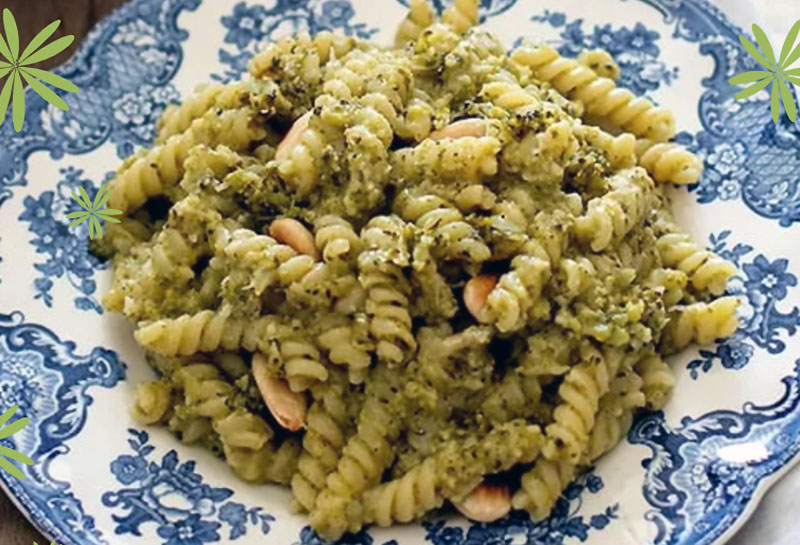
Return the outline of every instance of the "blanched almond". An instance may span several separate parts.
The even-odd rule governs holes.
[[[464,288],[463,295],[464,303],[468,310],[478,321],[482,321],[482,315],[488,296],[495,287],[499,279],[498,275],[490,274],[481,274],[470,279],[466,284]]]
[[[291,150],[293,148],[300,142],[302,134],[308,126],[312,113],[311,109],[296,120],[283,139],[276,148],[275,157],[276,160],[282,160],[286,158]]]
[[[295,219],[287,218],[281,218],[273,221],[269,228],[269,234],[277,240],[289,246],[300,254],[308,255],[316,259],[320,258],[316,247],[314,237],[310,231],[301,223]]]
[[[507,486],[497,485],[490,485],[484,483],[475,488],[471,493],[460,502],[454,503],[455,508],[466,517],[472,520],[486,523],[495,521],[507,516],[512,507],[510,490]]]
[[[440,140],[446,138],[478,137],[485,136],[486,132],[487,123],[485,119],[477,118],[470,118],[457,121],[446,126],[439,130],[432,132],[428,137],[433,140]]]
[[[297,431],[305,426],[307,407],[307,399],[303,393],[293,392],[286,381],[270,376],[266,358],[263,354],[257,353],[253,355],[252,370],[256,383],[267,406],[274,418],[281,426],[290,431]]]

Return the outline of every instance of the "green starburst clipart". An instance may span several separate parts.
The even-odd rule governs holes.
[[[7,459],[13,460],[27,465],[31,465],[35,462],[28,457],[15,450],[4,446],[0,446],[0,468],[6,471],[18,479],[25,480],[25,475]],[[30,419],[27,417],[19,419],[8,425],[3,427],[14,414],[17,410],[19,406],[13,406],[0,416],[0,440],[5,439],[18,432],[28,425]]]
[[[65,36],[43,46],[44,42],[56,31],[60,24],[60,20],[55,21],[39,32],[21,53],[16,22],[10,10],[3,9],[3,24],[5,32],[5,40],[0,33],[0,56],[6,60],[0,60],[0,81],[8,76],[0,92],[0,126],[4,122],[10,101],[15,132],[21,131],[25,116],[25,96],[23,86],[23,80],[39,95],[50,104],[65,111],[69,110],[68,104],[44,83],[68,92],[78,93],[79,89],[65,78],[30,66],[48,59],[61,52],[73,42],[74,36]]]
[[[73,212],[67,215],[67,219],[74,219],[70,227],[81,224],[85,221],[89,220],[89,235],[91,239],[98,238],[102,238],[103,234],[101,220],[116,223],[121,221],[110,216],[121,215],[123,211],[115,209],[102,209],[111,196],[112,190],[106,191],[106,185],[103,184],[92,202],[87,193],[83,187],[79,187],[80,195],[73,193],[72,195],[84,211],[79,211]]]
[[[738,74],[730,78],[729,83],[734,85],[751,84],[735,95],[735,99],[744,99],[752,96],[765,88],[772,82],[770,104],[773,121],[778,124],[780,113],[780,103],[782,102],[787,115],[793,123],[797,118],[797,108],[790,89],[790,84],[800,86],[800,68],[790,69],[791,65],[800,58],[800,44],[792,49],[800,31],[800,19],[791,28],[783,44],[780,55],[777,61],[772,47],[763,30],[757,25],[753,23],[752,30],[761,51],[744,36],[739,36],[740,41],[751,56],[769,71],[749,71]]]

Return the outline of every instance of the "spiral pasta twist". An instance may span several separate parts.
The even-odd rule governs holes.
[[[134,404],[131,412],[134,419],[141,424],[150,425],[160,422],[165,418],[172,407],[172,388],[169,382],[162,380],[154,380],[149,382],[143,383],[138,385],[136,390]]]
[[[320,354],[316,347],[310,342],[298,336],[293,337],[279,342],[279,349],[285,375],[291,390],[297,392],[306,390],[318,382],[325,382],[328,377],[328,370],[322,362]]]
[[[679,270],[685,273],[690,279],[692,288],[698,293],[708,292],[713,295],[719,295],[724,293],[729,278],[735,274],[737,268],[730,262],[705,249],[693,240],[688,234],[680,233],[668,233],[661,236],[657,242],[657,247],[665,266]]]
[[[299,442],[293,438],[286,439],[277,448],[270,440],[274,434],[267,423],[260,417],[244,409],[238,409],[225,417],[214,422],[214,430],[219,436],[227,463],[237,475],[244,480],[257,483],[272,482],[287,484],[295,471],[300,450]]]
[[[574,233],[578,239],[589,243],[593,251],[597,252],[622,239],[642,221],[647,210],[647,196],[652,187],[652,182],[642,171],[635,168],[620,172],[609,180],[610,191],[604,195],[590,200],[585,214],[575,220]]]
[[[360,240],[351,223],[335,215],[326,215],[318,219],[315,223],[315,243],[325,262],[341,268],[349,269],[355,265],[356,259],[361,247]]]
[[[696,155],[679,144],[669,143],[658,143],[645,139],[641,139],[636,142],[636,153],[638,164],[647,170],[657,183],[690,184],[698,182],[702,173],[703,163]]]
[[[424,29],[432,25],[435,20],[435,12],[431,5],[425,0],[411,0],[409,4],[409,9],[406,15],[397,28],[394,42],[396,47],[401,47],[410,42],[415,42]]]
[[[395,522],[409,522],[418,518],[427,512],[442,505],[443,499],[437,492],[437,482],[436,461],[435,457],[429,457],[419,465],[413,468],[401,477],[366,491],[362,503],[365,509],[364,522],[374,522],[380,526],[388,526]]]
[[[667,141],[675,135],[675,121],[672,113],[667,110],[656,106],[646,98],[635,96],[630,90],[618,88],[613,80],[602,77],[576,60],[563,58],[553,47],[542,44],[536,45],[524,45],[512,51],[510,56],[513,61],[532,69],[535,76],[543,81],[549,82],[560,92],[569,98],[583,102],[587,114],[598,117],[637,136],[660,142]]]
[[[658,268],[651,271],[646,285],[662,290],[664,303],[667,309],[684,299],[689,278],[686,273],[680,270],[672,269]]]
[[[212,352],[221,348],[230,351],[242,348],[252,351],[269,347],[270,342],[286,334],[290,329],[275,316],[263,316],[254,320],[232,317],[224,311],[203,310],[194,314],[186,314],[174,319],[166,318],[141,326],[134,334],[138,343],[147,349],[164,356],[191,355],[200,352]]]
[[[397,216],[379,216],[374,218],[366,225],[361,234],[362,246],[366,250],[358,257],[359,281],[367,293],[366,309],[370,322],[370,334],[376,342],[376,352],[379,360],[394,363],[401,363],[407,360],[416,349],[417,344],[411,331],[411,317],[409,313],[409,302],[407,294],[411,288],[402,270],[409,262],[409,257],[406,239],[408,235],[407,224]]]
[[[716,340],[732,335],[738,327],[738,319],[736,313],[739,302],[736,297],[729,296],[717,299],[709,303],[701,302],[676,308],[670,315],[670,321],[664,331],[663,342],[668,350],[679,350],[694,342],[703,345],[709,344]]]
[[[675,380],[672,372],[668,364],[659,355],[652,355],[642,359],[642,360],[636,364],[636,370],[641,377],[643,384],[643,390],[647,408],[651,410],[659,410],[664,407],[675,384]]]
[[[323,90],[339,99],[350,100],[370,96],[375,100],[379,97],[385,99],[392,108],[399,110],[406,104],[412,93],[414,86],[414,75],[408,60],[381,50],[362,51],[357,49],[350,52],[344,57],[331,62],[327,65]],[[394,114],[387,113],[388,118]]]
[[[524,113],[543,106],[543,98],[538,90],[530,87],[523,88],[517,79],[513,77],[495,76],[492,80],[482,85],[479,95],[481,99],[507,111],[513,113]]]
[[[143,205],[149,198],[163,194],[166,187],[175,185],[180,179],[184,171],[183,163],[192,148],[199,144],[214,146],[224,144],[237,151],[245,150],[251,143],[264,137],[266,131],[253,123],[253,112],[247,108],[218,112],[212,110],[192,122],[189,128],[181,134],[172,136],[162,144],[153,148],[149,152],[131,160],[120,170],[110,184],[110,188],[113,192],[109,200],[109,207],[119,209],[127,214]]]
[[[355,216],[364,207],[372,208],[384,198],[383,189],[388,173],[388,149],[393,137],[393,130],[388,120],[375,109],[352,102],[342,102],[329,95],[322,95],[315,101],[315,109],[296,121],[300,124],[295,137],[291,132],[286,139],[292,142],[286,145],[286,153],[281,153],[280,146],[276,157],[278,173],[302,196],[307,196],[318,183],[324,154],[329,145],[339,146],[347,150],[345,168],[348,173],[348,182],[343,199],[347,211]]]
[[[311,108],[323,85],[326,65],[329,61],[342,57],[354,49],[366,50],[373,48],[362,41],[351,36],[346,36],[323,30],[312,38],[305,31],[294,37],[288,38],[269,44],[251,59],[248,68],[251,75],[256,81],[273,81],[277,83],[280,96],[292,106],[291,111],[283,117],[296,118]]]
[[[497,156],[501,148],[500,141],[492,136],[436,140],[426,139],[415,147],[399,149],[390,153],[393,174],[406,184],[413,185],[426,181],[434,180],[439,182],[469,184],[480,183],[484,178],[496,174],[498,169]]]
[[[375,349],[369,338],[369,324],[366,316],[358,314],[349,323],[330,328],[318,336],[317,341],[322,348],[328,351],[328,357],[332,363],[347,366],[350,382],[356,384],[361,383],[365,380],[367,372],[371,363],[371,351]]]
[[[230,84],[217,83],[199,86],[195,91],[193,95],[186,99],[179,105],[173,104],[167,107],[157,123],[158,135],[155,143],[162,143],[173,135],[182,133],[189,128],[194,120],[201,117],[214,107],[225,110],[238,108],[246,105],[248,93],[246,82],[238,81]]]
[[[453,3],[444,10],[441,18],[442,22],[450,26],[457,33],[462,34],[479,23],[479,0],[454,0]]]
[[[629,133],[625,133],[615,136],[608,133],[597,127],[586,125],[578,125],[573,128],[575,136],[584,141],[589,145],[601,150],[607,156],[610,166],[615,170],[631,168],[637,164],[637,141],[635,137]],[[652,172],[648,168],[648,172]]]
[[[523,509],[529,512],[533,519],[539,521],[545,519],[550,513],[561,493],[572,480],[576,473],[576,466],[568,461],[551,461],[541,457],[535,463],[532,469],[525,473],[521,479],[521,488],[512,496],[512,504],[515,509]]]
[[[317,386],[312,392],[315,400],[308,412],[306,422],[307,427],[303,440],[303,452],[298,460],[297,471],[293,477],[291,483],[294,500],[302,509],[309,511],[313,509],[319,491],[324,488],[328,475],[335,470],[350,427],[346,402],[342,399],[345,391],[341,384],[333,382]]]
[[[598,76],[616,81],[620,75],[620,68],[611,54],[605,50],[601,49],[594,49],[590,50],[584,49],[580,53],[577,59],[579,63],[594,71]]]
[[[399,432],[401,423],[398,417],[398,407],[393,405],[399,402],[397,394],[391,392],[392,378],[388,377],[384,384],[376,384],[370,380],[365,402],[359,414],[356,433],[348,439],[335,471],[328,476],[325,488],[319,493],[314,510],[311,514],[312,523],[320,534],[334,540],[339,538],[348,528],[361,526],[361,520],[352,520],[352,513],[348,513],[348,505],[370,488],[376,485],[383,471],[394,457],[395,449],[393,443]]]
[[[547,303],[540,300],[541,292],[551,275],[550,262],[537,256],[523,254],[513,258],[511,264],[511,271],[502,275],[496,286],[488,296],[482,321],[493,323],[498,330],[502,332],[516,331],[525,326],[529,319],[539,314],[545,308],[538,303]]]
[[[610,348],[604,354],[588,344],[581,349],[583,362],[575,366],[568,372],[559,388],[558,393],[561,402],[553,412],[553,422],[546,427],[546,436],[548,440],[542,453],[550,460],[564,459],[574,464],[578,463],[588,444],[594,426],[600,400],[608,391],[612,380],[622,363],[622,355]]]
[[[578,149],[578,142],[573,133],[573,122],[564,120],[553,123],[542,131],[531,131],[518,141],[512,141],[504,147],[501,157],[501,164],[502,170],[517,174],[527,181],[540,186],[547,184],[560,184],[564,176],[564,170],[569,160]]]
[[[562,295],[568,299],[572,299],[580,296],[590,290],[594,285],[597,272],[593,264],[590,259],[583,257],[578,257],[575,259],[565,258],[560,261],[556,279],[559,295]]]
[[[479,264],[491,258],[491,252],[473,226],[466,222],[462,214],[454,207],[435,195],[415,195],[405,191],[394,203],[402,219],[415,223],[421,233],[421,239],[415,248],[415,259],[423,263],[427,260],[421,254],[430,253],[436,258],[451,260],[461,259],[470,263]]]

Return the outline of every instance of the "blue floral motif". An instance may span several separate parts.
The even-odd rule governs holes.
[[[26,123],[18,135],[7,122],[0,129],[0,206],[11,194],[10,187],[27,185],[28,156],[37,151],[46,151],[54,159],[60,159],[66,154],[85,154],[108,142],[115,143],[119,157],[129,156],[137,146],[148,144],[154,136],[154,121],[163,110],[165,105],[178,97],[170,82],[180,66],[183,56],[181,44],[189,35],[177,28],[176,21],[181,11],[197,9],[200,0],[141,0],[123,5],[104,25],[87,39],[73,60],[54,71],[81,87],[82,92],[64,97],[71,109],[63,111],[50,105],[36,93],[30,92],[26,95]]]
[[[18,449],[30,456],[35,462],[33,466],[21,466],[28,479],[19,481],[0,471],[0,481],[28,512],[30,516],[47,533],[65,537],[58,541],[64,545],[98,545],[107,543],[95,526],[94,519],[84,513],[81,501],[70,491],[70,485],[50,475],[50,464],[56,458],[71,451],[67,442],[81,432],[87,419],[89,407],[94,401],[87,391],[96,387],[111,388],[124,378],[125,369],[115,352],[95,346],[87,355],[75,354],[75,342],[59,339],[51,330],[36,324],[25,323],[23,313],[0,314],[0,407],[19,405],[18,415],[31,418],[31,423],[12,437],[2,441],[4,446]]]
[[[647,472],[643,489],[645,498],[651,507],[644,517],[657,525],[658,533],[653,545],[708,545],[715,542],[742,514],[760,483],[780,469],[800,451],[800,360],[797,360],[792,375],[782,379],[786,391],[776,403],[762,407],[747,402],[741,411],[713,411],[697,418],[685,417],[676,427],[666,424],[663,412],[650,413],[637,421],[629,433],[629,442],[651,448],[652,456],[641,463]]]
[[[487,18],[496,16],[505,12],[517,3],[517,0],[480,0],[479,4],[480,8],[480,19],[481,23],[485,22]],[[452,4],[452,0],[429,0],[429,3],[433,6],[437,13],[441,13],[448,5]],[[410,0],[396,0],[401,4],[408,7]]]
[[[671,85],[679,75],[678,67],[668,67],[663,61],[659,60],[660,50],[657,43],[660,38],[659,32],[650,30],[641,23],[636,23],[633,28],[623,27],[616,28],[609,24],[596,26],[590,31],[584,30],[584,19],[570,21],[565,13],[545,10],[540,14],[533,16],[530,20],[548,24],[555,28],[561,29],[559,38],[555,44],[562,55],[575,57],[584,49],[602,48],[612,54],[619,65],[621,70],[619,84],[639,94],[646,94],[657,89],[662,85]]]
[[[222,74],[213,74],[212,78],[222,81],[229,81],[239,78],[246,70],[249,59],[262,48],[265,43],[305,30],[313,34],[323,30],[342,30],[345,34],[367,39],[378,31],[374,28],[369,28],[363,23],[354,23],[355,12],[349,0],[278,0],[271,8],[258,4],[249,5],[242,1],[235,5],[232,14],[222,17],[221,21],[226,30],[224,42],[234,47],[219,49],[219,60],[227,67]]]
[[[120,483],[128,487],[115,492],[106,492],[102,497],[103,504],[108,507],[121,507],[125,514],[113,514],[112,518],[116,524],[115,534],[141,535],[140,526],[147,523],[157,524],[156,534],[164,540],[162,545],[199,545],[223,540],[223,524],[230,529],[226,539],[233,541],[246,535],[250,525],[258,527],[263,535],[267,535],[275,518],[258,507],[246,509],[244,505],[229,500],[234,492],[227,488],[215,488],[203,483],[203,478],[195,470],[195,461],[179,462],[177,451],[171,450],[157,462],[151,459],[155,449],[150,444],[147,432],[130,429],[129,445],[134,454],[119,455],[110,465],[110,471]]]
[[[56,185],[56,190],[45,191],[37,198],[28,195],[23,201],[24,209],[18,219],[29,224],[28,231],[35,236],[30,242],[36,249],[36,253],[45,255],[47,259],[33,266],[42,275],[34,279],[35,299],[41,299],[49,308],[54,304],[51,292],[55,279],[66,278],[70,285],[81,294],[73,300],[75,307],[81,310],[90,310],[102,314],[102,307],[94,295],[96,290],[95,273],[106,268],[107,264],[89,252],[88,227],[84,224],[73,228],[69,226],[70,221],[65,217],[70,213],[81,209],[79,205],[70,195],[82,187],[90,196],[97,192],[91,180],[82,178],[83,171],[68,167],[60,170],[62,178]]]
[[[701,97],[698,112],[703,129],[695,134],[683,133],[676,139],[697,153],[705,161],[705,172],[700,183],[690,187],[700,203],[740,198],[755,213],[765,218],[777,220],[781,226],[788,227],[800,219],[800,121],[793,123],[783,115],[777,127],[771,118],[768,93],[761,92],[745,100],[735,100],[736,87],[728,84],[727,80],[737,73],[760,69],[758,64],[741,47],[738,36],[745,33],[727,20],[719,10],[704,2],[672,2],[668,0],[642,0],[664,14],[665,20],[675,24],[674,37],[698,44],[700,53],[711,57],[715,65],[713,72],[701,82],[706,89]]]
[[[356,534],[347,534],[334,544],[336,545],[374,545],[374,540],[366,531],[362,530]],[[291,545],[330,545],[330,542],[325,540],[318,535],[310,526],[305,526],[300,533],[300,541]],[[389,540],[382,545],[398,545],[397,540]]]
[[[514,511],[505,519],[490,523],[472,523],[465,532],[463,527],[449,526],[445,521],[423,522],[423,526],[426,530],[426,539],[436,545],[507,545],[513,543],[540,543],[548,545],[562,545],[570,538],[576,538],[582,542],[588,539],[590,531],[605,529],[618,515],[619,503],[606,508],[603,512],[592,515],[587,521],[583,515],[578,515],[583,502],[582,497],[583,493],[597,494],[604,486],[602,479],[591,471],[586,473],[569,485],[557,502],[550,517],[542,522],[533,522],[526,512]]]
[[[800,308],[794,307],[787,313],[780,310],[777,305],[788,296],[788,288],[797,286],[797,278],[788,269],[788,260],[782,258],[771,261],[761,253],[750,261],[744,259],[754,252],[751,246],[738,243],[729,248],[730,231],[724,231],[717,235],[711,235],[710,242],[713,251],[737,265],[745,274],[733,277],[729,283],[728,294],[739,296],[742,304],[739,314],[741,326],[732,337],[718,341],[715,350],[700,349],[700,358],[688,362],[691,377],[697,379],[701,372],[708,372],[717,359],[726,369],[741,369],[750,362],[756,347],[765,349],[771,354],[779,354],[785,350],[785,343],[781,338],[781,331],[792,336],[800,325]]]

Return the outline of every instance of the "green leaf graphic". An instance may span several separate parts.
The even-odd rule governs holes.
[[[783,44],[779,61],[780,68],[784,68],[788,65],[784,63],[787,60],[788,56],[800,30],[800,19],[792,26]]]
[[[25,100],[22,82],[18,72],[14,71],[13,75],[14,81],[14,85],[12,93],[12,112],[14,128],[16,132],[20,131],[24,122],[25,114]]]
[[[74,226],[79,225],[85,221],[92,215],[88,212],[74,212],[67,215],[68,219],[78,218],[69,225],[70,227]]]
[[[71,36],[65,36],[54,41],[31,55],[30,57],[20,64],[25,65],[34,64],[48,59],[56,55],[68,47],[74,40],[74,36],[70,35]]]
[[[25,417],[17,420],[13,423],[9,424],[4,428],[0,430],[0,439],[5,439],[16,433],[25,427],[29,422],[29,418]],[[16,405],[14,408],[16,413]]]
[[[741,99],[748,98],[767,87],[768,84],[774,80],[774,75],[750,86],[741,91],[735,95],[735,99]]]
[[[5,83],[0,93],[0,126],[4,122],[8,109],[9,104],[11,97],[13,86],[14,79],[12,75],[7,78]]]
[[[25,66],[20,69],[22,71],[41,80],[46,83],[62,90],[74,93],[79,93],[79,89],[74,84],[62,77],[52,73],[39,69]]]
[[[25,476],[19,469],[4,458],[0,456],[0,467],[9,473],[16,478],[20,480],[25,480]]]
[[[14,16],[8,8],[2,10],[3,28],[6,37],[0,31],[0,54],[8,62],[0,61],[0,81],[7,75],[8,79],[0,92],[0,126],[4,122],[10,105],[14,128],[18,133],[24,124],[26,103],[23,85],[23,79],[37,94],[54,107],[64,110],[69,110],[68,103],[47,85],[68,92],[79,92],[77,86],[62,77],[43,70],[27,66],[48,59],[66,49],[75,39],[72,35],[61,37],[45,45],[60,26],[60,21],[53,21],[38,33],[24,49],[21,54],[18,29]]]
[[[770,66],[768,62],[764,57],[752,43],[745,37],[740,35],[739,38],[740,41],[745,48],[757,62],[769,70],[774,72],[774,67]]]
[[[761,71],[749,71],[738,74],[734,76],[729,79],[729,83],[736,85],[748,83],[755,81],[760,80],[764,78],[773,76],[773,72]]]
[[[120,223],[121,221],[111,216],[124,214],[121,210],[113,209],[102,209],[112,195],[112,189],[108,188],[107,184],[103,183],[92,201],[83,187],[79,187],[80,195],[73,193],[72,196],[84,211],[77,211],[66,215],[67,219],[74,219],[70,227],[78,225],[88,220],[89,224],[89,234],[90,238],[102,238],[103,234],[102,226],[102,222]]]
[[[4,413],[0,414],[0,427],[4,426],[5,423],[15,414],[19,407],[15,405],[4,412]]]
[[[25,80],[35,92],[50,104],[64,111],[68,111],[69,107],[65,101],[51,90],[41,83],[37,78],[30,76],[22,70],[22,76]]]
[[[790,91],[789,87],[782,79],[778,78],[777,80],[784,108],[790,120],[794,123],[797,118],[796,106]]]
[[[780,101],[779,96],[778,85],[773,85],[771,93],[770,102],[771,112],[773,120],[776,124],[778,122],[780,113]]]
[[[0,455],[5,456],[10,459],[28,465],[33,465],[33,460],[27,456],[17,451],[7,447],[0,446]]]
[[[91,210],[91,204],[90,204],[92,201],[89,196],[85,189],[81,186],[78,187],[79,191],[82,197],[85,204],[87,210]]]
[[[20,57],[20,62],[24,62],[28,57],[31,54],[43,44],[57,29],[60,25],[61,21],[57,20],[51,23],[36,35],[34,38],[23,51]]]
[[[0,468],[1,468],[20,480],[25,480],[25,475],[6,458],[31,466],[34,462],[27,456],[17,451],[5,446],[0,446]],[[0,439],[8,438],[28,425],[30,419],[27,417],[19,419],[14,422],[3,427],[16,412],[19,407],[15,405],[0,415]]]
[[[800,42],[794,49],[787,57],[783,63],[783,67],[788,67],[792,65],[800,56]]]
[[[0,53],[9,63],[13,63],[14,61],[9,48],[6,42],[3,38],[2,34],[0,34]]]
[[[9,9],[4,9],[3,16],[4,28],[11,56],[11,63],[18,59],[19,47],[19,37],[16,22],[13,15]]]
[[[787,69],[796,60],[800,57],[800,43],[795,48],[795,43],[800,33],[800,21],[798,19],[789,31],[783,43],[778,61],[776,61],[772,46],[763,30],[755,23],[752,27],[754,36],[761,50],[760,52],[745,36],[738,36],[743,46],[757,62],[770,71],[750,71],[737,74],[729,79],[729,83],[733,85],[750,85],[739,91],[735,96],[736,100],[749,98],[773,83],[770,95],[770,111],[774,122],[779,123],[781,102],[788,118],[794,123],[797,118],[797,107],[789,84],[800,86],[800,68],[794,69]]]
[[[753,32],[759,46],[766,56],[766,58],[771,67],[776,67],[776,64],[773,50],[771,44],[763,30],[756,24],[752,24],[752,28]]]

